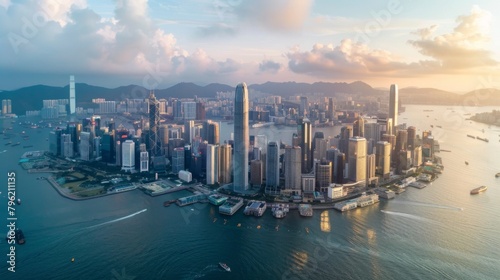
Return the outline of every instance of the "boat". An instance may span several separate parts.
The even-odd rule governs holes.
[[[496,178],[500,177],[500,172],[495,175]]]
[[[465,163],[466,165],[470,165],[469,164],[466,160]]]
[[[478,194],[487,190],[487,186],[481,186],[479,187],[474,189],[470,191],[470,193],[471,195],[476,194]]]
[[[272,211],[272,215],[276,218],[280,219],[285,217],[289,211],[289,205],[287,204],[281,204],[277,203],[279,204],[273,204],[271,207]]]
[[[177,200],[176,199],[174,200],[165,201],[163,204],[164,207],[167,207],[176,202]]]
[[[476,139],[476,137],[472,135],[467,134],[467,138],[468,137],[475,139]]]
[[[18,142],[16,143],[11,145],[11,147],[17,146],[20,145],[20,142]]]
[[[225,263],[219,262],[220,267],[222,267],[225,271],[230,272],[231,272],[231,270],[229,266]]]
[[[21,203],[21,201],[19,197],[17,200],[17,204],[20,205]]]

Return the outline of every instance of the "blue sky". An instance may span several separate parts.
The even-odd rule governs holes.
[[[77,82],[113,87],[135,83],[147,87],[163,88],[179,82],[193,82],[201,85],[217,82],[233,85],[243,80],[249,84],[276,81],[314,82],[319,81],[341,82],[364,81],[375,87],[385,87],[394,82],[401,86],[433,87],[458,92],[464,92],[483,87],[500,87],[500,35],[498,14],[500,5],[497,1],[420,1],[398,0],[374,1],[252,0],[213,0],[159,1],[31,0],[18,1],[0,0],[0,47],[5,55],[0,62],[0,89],[10,89],[35,84],[66,85],[70,74],[76,75]]]

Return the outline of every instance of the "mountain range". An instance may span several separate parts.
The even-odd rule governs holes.
[[[339,94],[377,96],[386,96],[389,90],[376,89],[361,81],[349,83],[338,83],[318,82],[314,83],[280,82],[268,82],[261,84],[253,84],[249,86],[250,92],[256,91],[284,97],[317,93],[321,93],[325,95],[334,97]],[[464,94],[459,94],[433,88],[416,88],[412,87],[399,89],[399,96],[404,104],[418,104],[478,106],[493,105],[500,105],[500,89],[480,89]],[[26,110],[39,110],[42,106],[42,99],[64,99],[69,97],[69,85],[58,87],[42,85],[35,85],[14,90],[0,92],[0,99],[11,99],[13,114],[24,115]],[[105,98],[106,100],[143,99],[149,95],[149,90],[141,86],[131,85],[114,88],[108,88],[81,83],[76,83],[75,88],[76,92],[77,106],[88,106],[94,98]],[[192,98],[196,96],[203,98],[215,97],[217,92],[233,92],[235,87],[223,84],[214,83],[203,86],[183,82],[165,89],[158,89],[154,91],[157,98]]]

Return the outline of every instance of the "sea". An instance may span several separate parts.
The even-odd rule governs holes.
[[[278,279],[500,279],[500,178],[494,177],[500,170],[500,128],[467,120],[472,114],[491,111],[494,107],[442,106],[428,106],[408,105],[405,112],[400,114],[399,123],[416,126],[418,134],[430,129],[442,148],[450,152],[439,152],[445,167],[438,179],[424,189],[409,189],[392,200],[343,213],[332,210],[315,210],[313,217],[300,217],[297,211],[292,211],[283,219],[274,219],[269,210],[261,218],[244,216],[241,210],[231,217],[218,215],[218,208],[208,204],[197,204],[180,208],[176,205],[164,208],[163,201],[191,195],[186,191],[151,198],[138,190],[84,201],[73,201],[59,195],[46,181],[36,179],[49,174],[29,174],[18,165],[19,158],[26,150],[48,150],[48,128],[28,129],[18,125],[24,118],[0,120],[1,129],[13,127],[11,140],[0,138],[0,225],[7,233],[7,172],[16,172],[16,195],[23,203],[15,206],[16,226],[23,230],[26,240],[25,245],[15,245],[15,272],[8,271],[10,247],[4,238],[0,239],[0,279]],[[264,134],[270,140],[290,143],[295,127],[272,126],[250,130],[251,135]],[[232,125],[224,122],[221,126],[221,141],[231,139]],[[333,137],[341,128],[337,126],[315,130]],[[470,190],[482,185],[488,186],[488,190],[478,195],[470,195]],[[219,267],[218,262],[225,262],[232,269],[229,273]],[[470,138],[467,134],[490,139],[486,142]],[[22,143],[17,146],[3,145],[9,141]],[[30,140],[20,138],[23,129]]]

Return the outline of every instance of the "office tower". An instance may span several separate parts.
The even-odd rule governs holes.
[[[92,158],[97,159],[99,160],[101,157],[101,137],[99,136],[92,139]]]
[[[121,143],[123,143],[119,140],[118,139],[115,143],[115,153],[116,151],[115,157],[115,161],[116,159],[115,165],[120,166],[121,166],[122,159],[121,154],[122,154]]]
[[[185,169],[185,152],[183,147],[178,147],[173,149],[172,160],[172,172],[176,174],[180,171]]]
[[[210,121],[208,124],[208,132],[206,140],[207,140],[208,144],[219,144],[220,140],[219,139],[220,136],[218,135],[220,134],[219,129],[219,124],[215,122]]]
[[[219,147],[218,145],[208,144],[207,146],[206,159],[206,184],[214,184],[219,182]]]
[[[322,132],[315,132],[314,137],[313,137],[311,146],[312,150],[313,159],[322,159],[317,156],[317,151],[319,144],[320,140],[324,139],[324,133]]]
[[[70,134],[61,134],[61,156],[64,157],[73,157],[74,153],[73,147],[73,143]]]
[[[394,129],[398,124],[398,85],[393,83],[390,87],[390,91],[389,110],[389,116],[392,120],[392,129],[394,132]]]
[[[416,137],[416,128],[413,126],[409,126],[407,130],[407,145],[409,150],[411,150],[415,148],[416,147],[415,143]]]
[[[148,98],[149,104],[149,155],[153,158],[157,156],[161,155],[161,140],[159,136],[160,120],[159,104],[152,90]]]
[[[340,152],[337,155],[336,159],[335,168],[336,172],[336,176],[334,178],[334,182],[338,184],[342,184],[344,183],[345,163],[345,154]]]
[[[183,119],[186,120],[195,120],[196,118],[196,102],[189,101],[185,101],[181,103],[183,104],[182,105]]]
[[[206,117],[206,113],[205,106],[204,104],[200,102],[196,102],[196,120],[204,120]]]
[[[186,170],[191,171],[192,157],[195,153],[192,150],[192,146],[188,144],[186,145],[184,145],[184,165],[183,170]],[[197,146],[196,144],[196,150],[197,148],[198,144]]]
[[[76,105],[75,86],[75,79],[73,75],[70,76],[69,96],[69,104],[70,114],[75,114],[76,110]]]
[[[60,128],[56,128],[56,129],[50,132],[49,135],[49,150],[53,155],[57,156],[61,155],[61,139],[62,131]]]
[[[191,143],[194,137],[193,133],[194,125],[194,121],[192,120],[186,120],[184,126],[184,137],[183,137],[186,143]]]
[[[391,152],[392,148],[390,143],[386,141],[379,141],[376,145],[376,174],[380,175],[385,179],[389,179],[390,177],[390,168]]]
[[[417,167],[421,165],[422,165],[422,147],[420,146],[418,146],[413,149],[413,166]]]
[[[149,154],[146,149],[146,145],[143,143],[139,145],[140,157],[140,166],[139,171],[142,172],[148,172],[149,170]]]
[[[322,161],[316,165],[316,185],[318,188],[320,192],[326,193],[330,184],[331,182],[332,184],[332,168],[333,166],[331,162],[327,161]]]
[[[83,131],[80,135],[80,156],[82,160],[89,161],[91,157],[91,152],[92,150],[90,142],[91,140],[91,136],[90,132],[88,132]]]
[[[246,83],[242,83],[237,86],[235,91],[234,114],[234,145],[233,168],[233,172],[234,178],[233,183],[234,187],[234,191],[244,191],[249,189],[248,180],[248,163],[249,141],[248,112],[248,91]]]
[[[367,184],[370,184],[376,180],[377,180],[376,173],[376,155],[374,154],[371,154],[367,155],[367,168],[366,166],[367,173],[366,177],[367,181]]]
[[[381,138],[381,141],[386,141],[390,143],[391,145],[391,163],[394,163],[396,160],[396,155],[395,151],[396,145],[396,136],[391,134],[383,134]]]
[[[220,148],[220,155],[219,174],[220,178],[219,180],[221,185],[231,183],[232,181],[231,170],[232,172],[232,149],[231,145],[227,144],[223,144]]]
[[[304,96],[301,96],[300,99],[299,112],[299,116],[303,117],[308,115],[309,113],[309,107],[308,98]]]
[[[348,171],[348,179],[355,182],[366,180],[366,148],[367,150],[366,143],[366,139],[361,137],[353,137],[349,139],[349,148]]]
[[[396,147],[395,149],[397,153],[402,150],[407,150],[408,134],[409,133],[405,130],[399,130],[397,131],[396,140]]]
[[[367,140],[372,139],[376,142],[380,141],[381,133],[381,128],[379,123],[365,123],[364,126],[364,136]]]
[[[121,148],[122,146],[122,170],[132,172],[135,168],[135,143],[131,140],[126,140],[126,141],[122,143]]]
[[[354,137],[358,136],[361,137],[365,137],[365,135],[364,126],[365,122],[363,118],[359,116],[354,122],[353,125],[353,135]]]
[[[404,174],[404,170],[405,171],[411,168],[412,164],[412,159],[411,161],[412,155],[411,151],[404,150],[400,150],[397,154],[398,156],[396,170],[397,174]]]
[[[260,160],[252,160],[250,164],[250,171],[251,169],[250,176],[250,182],[252,186],[261,186],[263,181],[262,170],[262,161]]]
[[[301,148],[298,146],[293,147],[288,145],[285,149],[284,164],[285,188],[287,190],[294,190],[301,191]]]
[[[328,117],[330,121],[334,121],[335,119],[335,112],[334,107],[333,98],[329,98],[328,103],[328,114],[327,118]]]
[[[275,142],[270,142],[267,146],[266,163],[266,176],[265,174],[266,182],[266,193],[274,194],[277,192],[279,185],[279,145]]]
[[[312,138],[311,124],[308,118],[303,118],[298,121],[297,133],[299,138],[299,141],[302,155],[301,162],[301,167],[302,173],[311,173],[313,165],[312,148],[312,141],[311,136]]]

